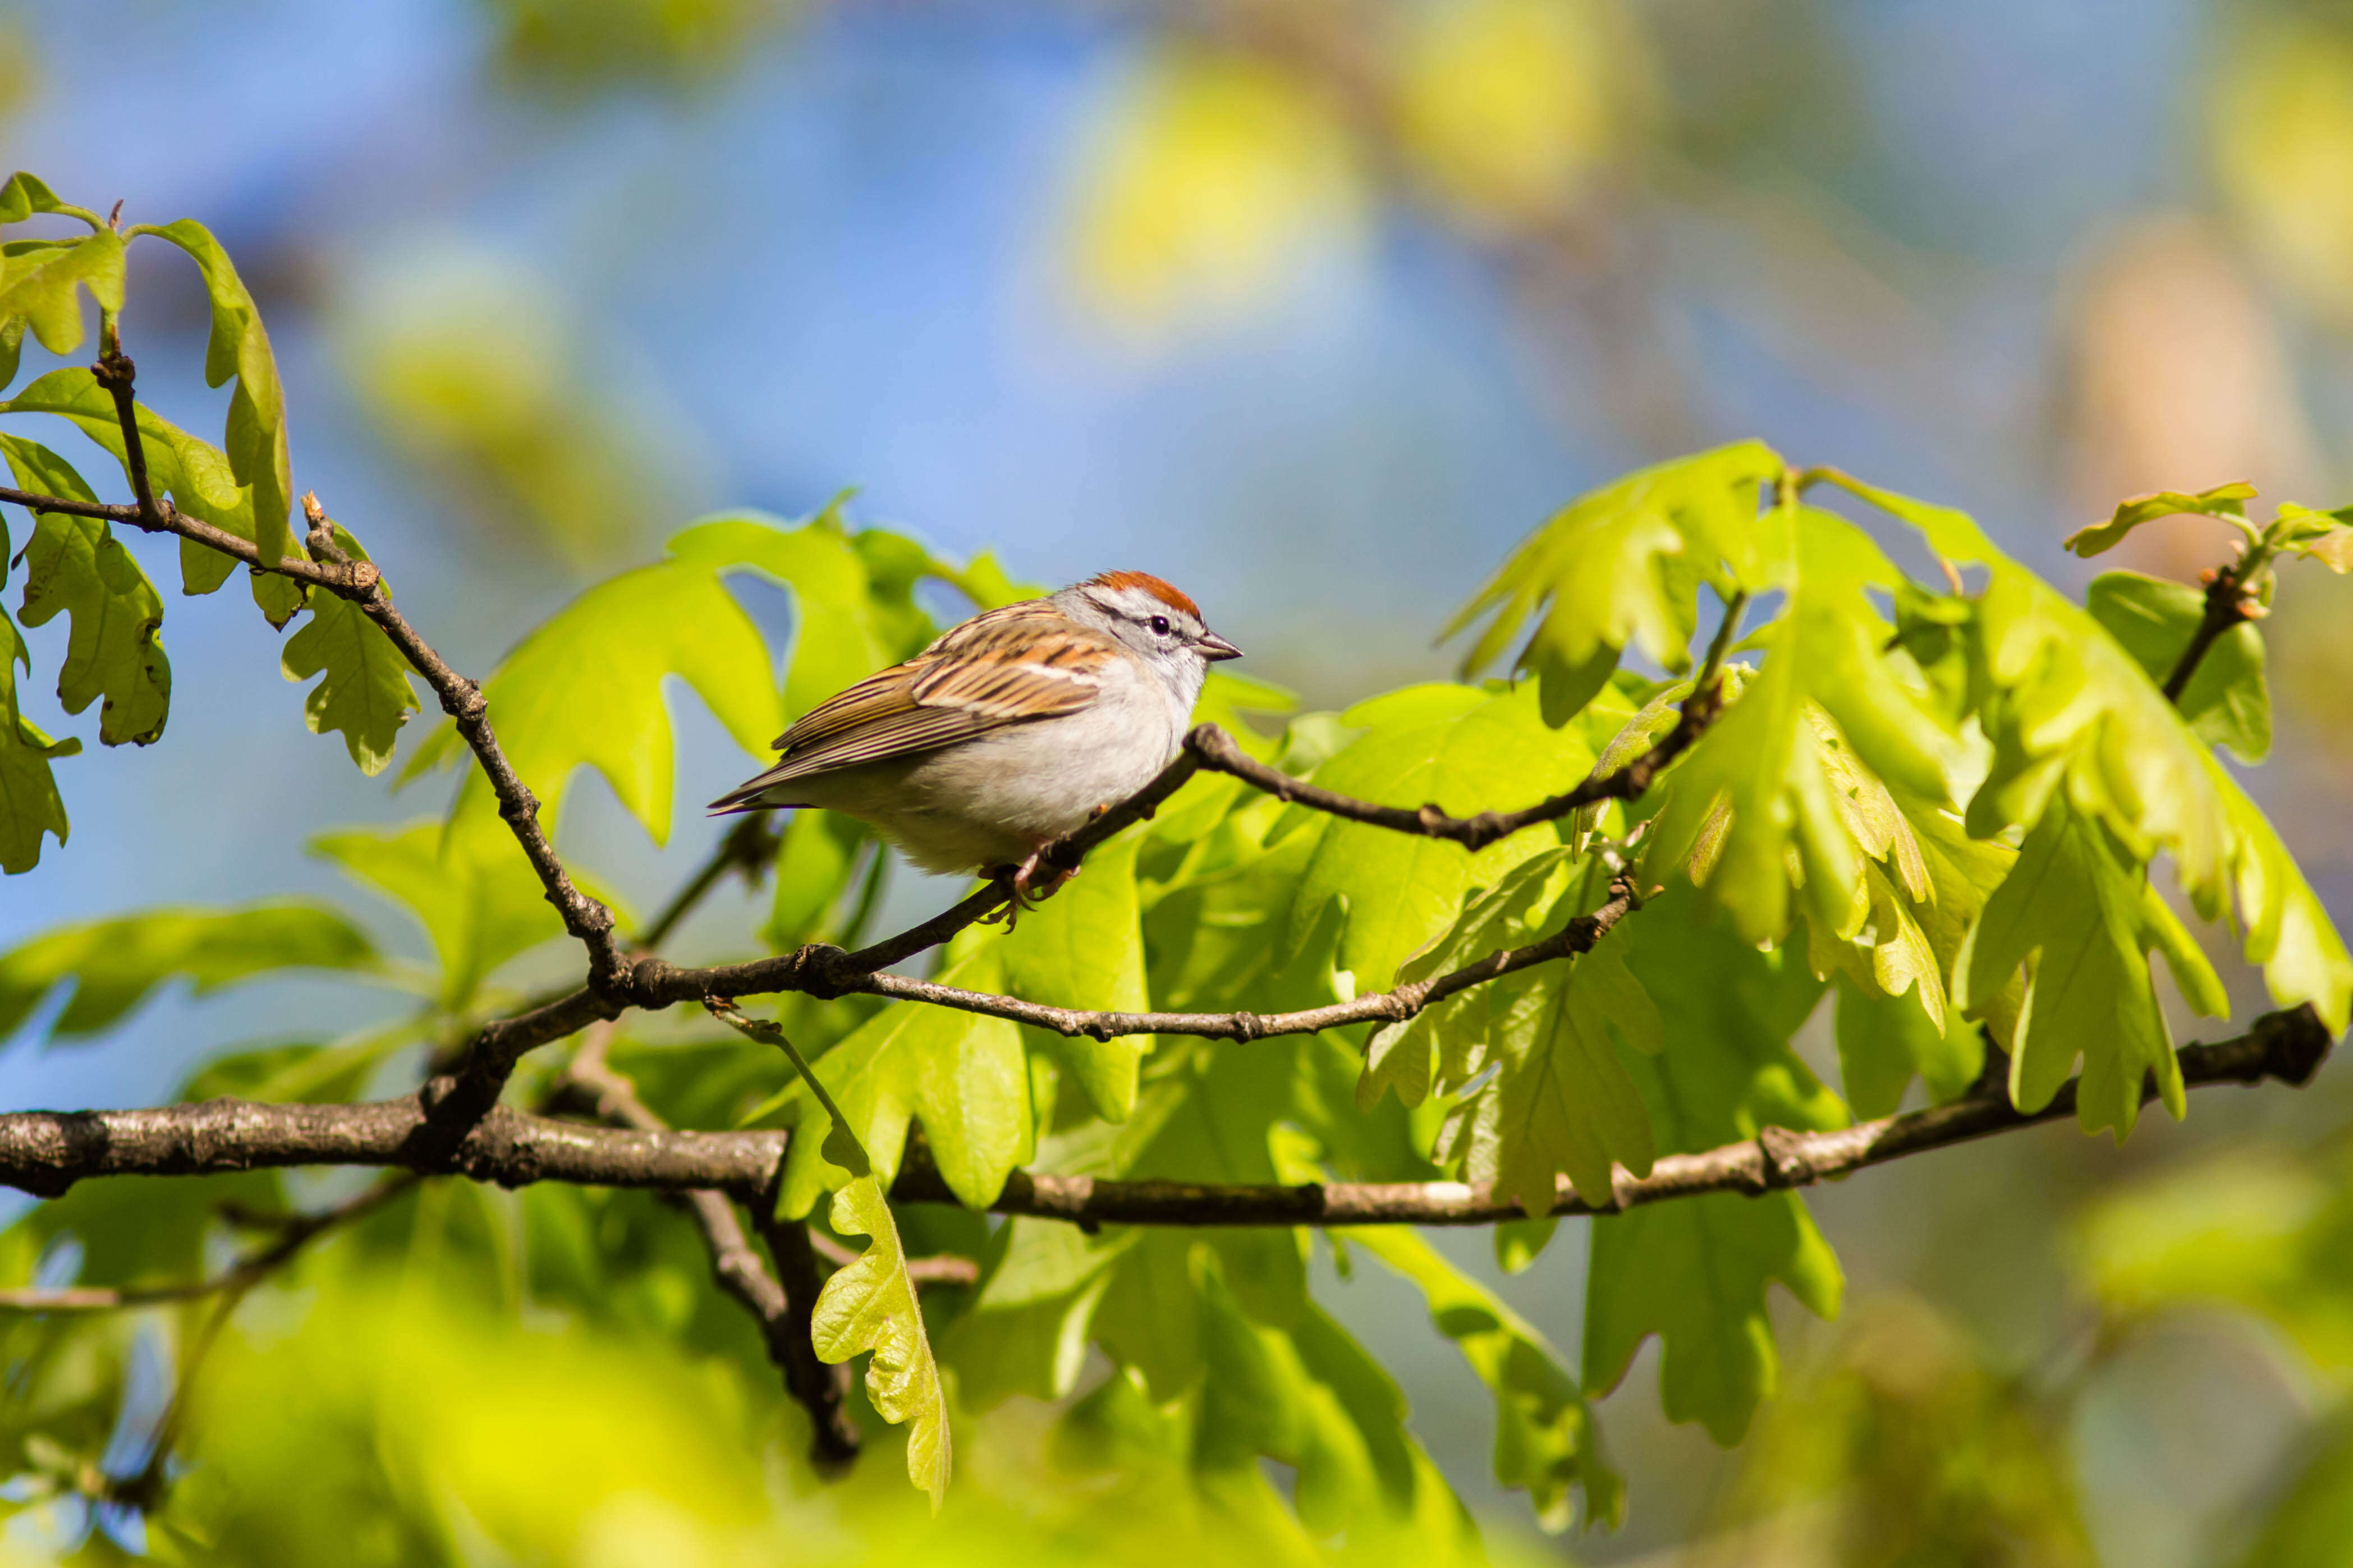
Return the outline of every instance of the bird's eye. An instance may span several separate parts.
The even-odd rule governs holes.
[[[1150,629],[1155,636],[1166,637],[1171,634],[1172,625],[1166,616],[1154,616],[1147,623]]]

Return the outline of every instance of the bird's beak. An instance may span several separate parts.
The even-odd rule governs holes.
[[[1206,660],[1214,662],[1242,657],[1242,650],[1216,634],[1206,632],[1196,645]]]

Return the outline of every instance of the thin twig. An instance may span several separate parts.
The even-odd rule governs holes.
[[[2254,616],[2260,607],[2247,588],[2246,561],[2215,570],[2206,586],[2202,616],[2193,636],[2163,683],[2164,695],[2177,707],[2205,656],[2222,637]]]
[[[770,1198],[788,1135],[775,1130],[665,1132],[580,1125],[496,1107],[446,1156],[421,1142],[427,1114],[417,1095],[344,1105],[259,1104],[228,1100],[140,1110],[0,1113],[0,1183],[47,1196],[59,1195],[78,1179],[120,1174],[174,1175],[319,1164],[396,1166],[512,1186],[542,1181],[658,1190],[714,1188],[750,1203]],[[1086,1223],[1249,1226],[1388,1223],[1484,1225],[1519,1212],[1481,1187],[1454,1183],[1319,1184],[1284,1187],[1231,1187],[1017,1174],[990,1209]],[[1752,1193],[1811,1183],[1877,1163],[2054,1120],[2073,1111],[2073,1081],[2040,1111],[2022,1113],[2000,1098],[1972,1099],[1831,1132],[1797,1133],[1777,1130],[1704,1153],[1666,1156],[1646,1178],[1621,1180],[1616,1193],[1621,1207],[1715,1192]],[[2308,1006],[2262,1016],[2244,1036],[2178,1052],[2184,1085],[2309,1081],[2332,1046],[2328,1032]],[[913,1168],[902,1173],[891,1194],[898,1202],[953,1201],[936,1177]],[[1581,1212],[1567,1192],[1556,1213]]]

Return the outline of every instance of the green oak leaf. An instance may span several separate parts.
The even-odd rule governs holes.
[[[869,1237],[866,1249],[826,1281],[808,1328],[819,1361],[839,1363],[871,1351],[866,1369],[866,1394],[884,1421],[907,1427],[907,1478],[931,1498],[934,1514],[947,1493],[952,1448],[948,1436],[948,1408],[913,1281],[907,1277],[907,1255],[878,1179],[870,1174],[856,1177],[833,1195],[832,1226],[839,1235]]]
[[[105,314],[120,312],[123,303],[124,254],[122,238],[110,230],[69,239],[24,239],[0,243],[0,322],[22,322],[18,332],[10,335],[5,359],[0,359],[0,386],[14,379],[22,333],[26,330],[48,352],[61,356],[76,353],[83,343],[84,329],[79,294],[85,289]]]
[[[2079,1052],[2084,1063],[2076,1112],[2086,1131],[2112,1129],[2120,1140],[2137,1120],[2145,1079],[2153,1079],[2163,1104],[2177,1120],[2187,1110],[2180,1070],[2151,981],[2147,955],[2161,952],[2190,1006],[2208,1016],[2227,1014],[2229,1001],[2211,966],[2136,862],[2097,821],[2056,804],[2028,837],[2011,873],[1989,899],[1956,968],[1957,999],[1964,1008],[2004,987],[2025,964],[2025,991],[2012,1050],[2010,1088],[2013,1103],[2029,1112],[2042,1109],[2071,1074]]]
[[[794,626],[779,722],[798,716],[863,677],[913,654],[931,637],[931,624],[909,597],[913,578],[896,585],[880,579],[860,544],[881,531],[848,536],[839,521],[839,499],[824,511],[797,527],[761,513],[745,512],[704,520],[676,536],[668,546],[673,557],[723,573],[744,570],[787,586],[793,595]],[[923,566],[932,562],[913,542],[884,534],[915,551]]]
[[[284,1042],[237,1050],[210,1059],[185,1080],[176,1098],[184,1102],[196,1102],[225,1096],[267,1102],[297,1103],[343,1103],[360,1099],[381,1065],[392,1055],[417,1039],[418,1029],[406,1020],[390,1027],[372,1030],[333,1042]]]
[[[1574,961],[1535,966],[1445,998],[1405,1024],[1385,1027],[1372,1037],[1357,1090],[1358,1104],[1369,1107],[1388,1087],[1407,1105],[1419,1104],[1430,1089],[1460,1095],[1439,1137],[1440,1158],[1461,1164],[1466,1181],[1493,1184],[1498,1195],[1517,1199],[1533,1219],[1551,1212],[1560,1174],[1567,1174],[1588,1203],[1609,1203],[1613,1163],[1647,1175],[1654,1160],[1651,1130],[1639,1092],[1620,1060],[1613,1037],[1646,1052],[1659,1047],[1658,1014],[1623,965],[1621,940],[1607,938]],[[1401,979],[1419,982],[1534,940],[1577,907],[1560,897],[1569,879],[1567,849],[1555,847],[1513,867],[1494,889],[1468,902],[1448,936],[1405,965]]]
[[[318,835],[309,841],[310,851],[340,866],[350,877],[401,905],[421,925],[440,961],[439,1001],[452,1012],[462,1008],[476,995],[484,981],[509,960],[563,933],[562,922],[528,863],[495,821],[484,828],[446,833],[433,821],[392,828],[353,827]]]
[[[1446,628],[1444,637],[1493,616],[1462,663],[1466,677],[1493,665],[1532,616],[1540,616],[1514,667],[1539,675],[1546,721],[1562,724],[1603,689],[1629,642],[1669,671],[1687,668],[1699,582],[1759,591],[1777,580],[1781,552],[1771,532],[1757,526],[1758,487],[1778,481],[1786,470],[1781,458],[1759,442],[1746,441],[1645,468],[1573,501],[1523,543]]]
[[[156,637],[163,615],[161,596],[104,520],[46,511],[37,515],[34,535],[25,548],[24,624],[43,626],[62,610],[70,616],[69,648],[59,671],[58,696],[67,713],[80,713],[94,701],[101,701],[100,739],[105,745],[148,744],[160,737],[169,711],[171,666]],[[19,437],[0,434],[0,449],[19,489],[95,503],[97,499],[69,465],[49,449]]]
[[[30,870],[38,863],[44,834],[64,845],[69,833],[68,818],[49,765],[52,760],[79,753],[80,740],[71,737],[53,742],[28,719],[15,711],[12,679],[5,727],[0,727],[0,870],[13,876]],[[15,643],[18,660],[24,658],[20,638]],[[17,637],[11,624],[9,637]]]
[[[1574,786],[1593,765],[1593,751],[1578,731],[1546,728],[1532,689],[1482,692],[1468,687],[1433,684],[1409,688],[1365,702],[1341,715],[1343,722],[1365,732],[1313,772],[1312,782],[1353,796],[1410,808],[1430,802],[1455,815],[1531,803]],[[1335,901],[1345,906],[1338,967],[1353,974],[1358,991],[1386,989],[1405,960],[1449,927],[1466,892],[1542,848],[1546,835],[1522,832],[1471,855],[1452,843],[1351,823],[1294,807],[1274,828],[1275,841],[1294,831],[1314,839],[1291,906],[1286,947],[1296,952]]]
[[[2246,961],[2263,966],[2267,988],[2278,1006],[2288,1009],[2309,1002],[2332,1036],[2341,1034],[2353,1020],[2353,958],[2324,907],[2265,816],[2225,767],[2210,756],[2206,762],[2231,826],[2227,864]]]
[[[711,535],[681,535],[685,553],[627,572],[588,589],[525,637],[484,685],[502,748],[519,777],[543,804],[543,821],[554,818],[572,773],[585,765],[601,773],[621,803],[659,845],[666,842],[671,826],[674,748],[663,683],[673,675],[686,681],[746,752],[761,752],[783,724],[767,651],[754,623],[720,581],[728,553],[715,548]],[[494,807],[486,781],[470,770],[459,789],[452,818],[491,815]],[[431,745],[421,749],[410,767],[430,765],[444,753]],[[751,525],[719,524],[731,531]]]
[[[137,405],[137,418],[153,491],[170,500],[181,512],[249,542],[255,537],[252,493],[237,480],[227,455],[164,419],[143,402]],[[59,369],[39,378],[0,406],[0,413],[47,413],[66,418],[128,469],[125,444],[112,398],[86,368]],[[181,540],[180,557],[185,594],[200,595],[216,591],[235,570],[237,560],[189,539]],[[278,626],[293,612],[283,602],[293,584],[265,574],[251,574],[255,598]]]
[[[2240,480],[2198,493],[2159,491],[2131,498],[2118,503],[2108,521],[2082,528],[2063,541],[2063,547],[2086,559],[2116,546],[2137,527],[2160,519],[2185,514],[2215,516],[2232,521],[2251,535],[2254,531],[2244,522],[2243,503],[2257,495],[2253,485]]]
[[[12,1035],[56,987],[71,981],[74,992],[50,1026],[50,1038],[67,1039],[90,1037],[117,1023],[157,986],[174,977],[188,977],[197,996],[241,981],[301,968],[366,973],[377,966],[376,953],[365,936],[333,910],[304,900],[267,900],[233,909],[162,908],[52,928],[0,956],[0,1039]]]
[[[971,940],[996,945],[1008,993],[1047,1005],[1093,1010],[1142,1011],[1150,1009],[1136,861],[1142,833],[1133,829],[1091,852],[1079,874],[1003,937],[990,931]],[[1041,1052],[1059,1065],[1063,1079],[1078,1087],[1091,1112],[1111,1121],[1125,1121],[1134,1106],[1139,1062],[1152,1048],[1151,1037],[1130,1037],[1101,1041],[1025,1028],[1024,1035],[1033,1056]]]
[[[1492,1461],[1498,1486],[1527,1491],[1539,1521],[1547,1530],[1565,1530],[1575,1519],[1577,1496],[1582,1491],[1586,1522],[1614,1528],[1624,1520],[1624,1484],[1602,1455],[1598,1429],[1581,1390],[1556,1350],[1495,1295],[1457,1268],[1412,1229],[1383,1226],[1352,1228],[1334,1234],[1370,1253],[1421,1289],[1436,1328],[1454,1343],[1495,1399],[1497,1418]]]
[[[995,1200],[1013,1165],[1028,1157],[1034,1143],[1027,1059],[1020,1029],[1011,1022],[922,1004],[895,1003],[859,1027],[813,1063],[816,1071],[886,1185],[897,1173],[910,1121],[920,1117],[938,1168],[961,1202],[978,1210]],[[811,1137],[796,1137],[787,1147],[777,1212],[797,1216],[809,1212],[820,1194],[841,1180]],[[829,1113],[797,1079],[746,1119],[776,1118],[795,1129],[822,1129]],[[944,984],[1002,993],[1002,967],[993,951],[984,949],[949,966],[936,978]]]
[[[382,629],[354,603],[323,591],[308,597],[311,618],[287,639],[281,657],[281,674],[297,684],[314,676],[324,676],[305,700],[305,722],[311,733],[343,732],[350,757],[364,774],[374,776],[388,764],[401,726],[420,706],[409,679],[409,665]],[[334,536],[341,548],[354,561],[369,561],[367,553],[348,531],[335,524]]]
[[[1644,854],[1646,875],[1656,880],[1666,868],[1683,868],[1752,943],[1777,942],[1788,931],[1793,880],[1817,926],[1844,941],[1858,936],[1873,914],[1866,862],[1893,856],[1906,881],[1910,838],[1881,781],[1940,796],[1950,740],[1887,650],[1892,631],[1866,597],[1869,589],[1892,589],[1901,578],[1868,534],[1830,513],[1807,506],[1792,518],[1795,547],[1784,613],[1748,640],[1764,657],[1715,721],[1669,775],[1667,800],[1656,815]]]
[[[2229,629],[2208,647],[2176,706],[2196,733],[2209,743],[2224,746],[2248,763],[2260,762],[2269,751],[2272,736],[2271,706],[2265,678],[2265,650],[2257,625],[2249,620]],[[2156,682],[2164,683],[2188,647],[2204,616],[2204,594],[2188,585],[2126,572],[2110,572],[2094,578],[2087,591],[2085,607]]]
[[[1647,1205],[1594,1220],[1582,1366],[1587,1390],[1609,1390],[1623,1378],[1641,1341],[1654,1332],[1665,1341],[1661,1376],[1662,1405],[1671,1420],[1700,1422],[1723,1445],[1736,1442],[1778,1376],[1765,1292],[1775,1279],[1820,1316],[1835,1316],[1842,1289],[1839,1265],[1794,1191],[1752,1196],[1721,1194]],[[1844,1122],[1844,1110],[1788,1048],[1787,1040],[1815,1006],[1823,988],[1792,952],[1758,952],[1720,921],[1703,923],[1691,892],[1672,888],[1627,921],[1629,966],[1659,1007],[1666,1045],[1656,1056],[1622,1055],[1643,1096],[1662,1152],[1698,1152],[1756,1134],[1767,1124],[1803,1130]]]
[[[203,226],[186,218],[161,226],[140,226],[130,232],[134,236],[153,235],[184,249],[197,264],[205,280],[212,317],[206,362],[206,384],[216,388],[234,375],[237,384],[228,409],[223,443],[236,483],[251,492],[251,514],[259,525],[252,537],[265,563],[299,556],[288,522],[292,499],[283,395],[273,353],[257,306],[223,247]]]

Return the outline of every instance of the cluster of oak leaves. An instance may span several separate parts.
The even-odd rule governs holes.
[[[1395,1383],[1308,1291],[1306,1232],[1107,1229],[908,1210],[905,1246],[965,1250],[982,1262],[978,1287],[918,1302],[884,1202],[914,1121],[954,1194],[984,1211],[1014,1167],[1212,1183],[1461,1178],[1494,1184],[1531,1215],[1497,1235],[1507,1267],[1546,1246],[1556,1177],[1606,1203],[1612,1165],[1891,1111],[1916,1073],[1936,1100],[1966,1092],[1998,1044],[2019,1106],[2041,1107],[2080,1065],[2082,1125],[2126,1132],[2148,1080],[2178,1117],[2183,1087],[2151,979],[2155,953],[2197,1012],[2230,1010],[2216,972],[2148,873],[2161,856],[2189,910],[2226,927],[2282,1007],[2309,1002],[2334,1036],[2353,1005],[2353,961],[2278,838],[2212,748],[2256,762],[2269,744],[2261,634],[2251,620],[2216,643],[2176,708],[2158,689],[2203,613],[2195,589],[2112,572],[2078,605],[1998,552],[1968,517],[1784,461],[1753,442],[1652,468],[1574,502],[1527,541],[1458,623],[1480,627],[1465,679],[1511,658],[1514,680],[1417,686],[1268,731],[1242,718],[1286,711],[1281,691],[1217,673],[1201,710],[1260,756],[1352,796],[1462,812],[1525,805],[1641,752],[1673,723],[1702,624],[1700,587],[1753,624],[1732,647],[1724,713],[1643,799],[1513,837],[1479,853],[1294,808],[1205,774],[1012,931],[968,930],[940,956],[942,980],[1075,1007],[1284,1011],[1445,971],[1546,933],[1604,900],[1614,863],[1652,892],[1589,953],[1467,990],[1400,1026],[1253,1043],[1054,1037],[986,1016],[857,997],[779,1004],[857,1147],[824,1141],[832,1117],[769,1052],[680,1019],[633,1021],[613,1058],[678,1125],[793,1127],[780,1209],[877,1245],[829,1293],[836,1315],[871,1319],[875,1408],[913,1426],[910,1471],[936,1496],[947,1479],[944,1363],[961,1409],[1089,1389],[1060,1418],[1097,1455],[1167,1455],[1233,1509],[1272,1507],[1260,1457],[1296,1468],[1295,1514],[1311,1535],[1386,1518],[1401,1539],[1458,1536],[1461,1512],[1405,1426]],[[592,767],[659,845],[675,816],[667,679],[682,681],[750,753],[812,703],[928,641],[942,591],[983,607],[1023,595],[986,556],[961,567],[831,510],[802,523],[724,515],[679,532],[659,560],[596,584],[522,641],[485,686],[503,747],[553,819],[576,771]],[[54,1039],[100,1035],[174,975],[206,988],[295,969],[413,994],[396,1019],[327,1043],[256,1045],[207,1066],[185,1092],[322,1101],[410,1089],[422,1059],[519,1001],[509,963],[561,931],[470,765],[442,817],[321,834],[311,847],[423,927],[432,963],[390,959],[346,914],[308,901],[146,911],[50,931],[0,958],[0,1037],[44,1010]],[[1584,1405],[1658,1334],[1666,1412],[1736,1441],[1775,1377],[1767,1283],[1831,1314],[1841,1276],[1797,1194],[1663,1203],[1594,1222],[1580,1366],[1407,1228],[1338,1233],[1332,1245],[1409,1279],[1497,1402],[1496,1473],[1550,1521],[1616,1519],[1623,1502]],[[21,174],[0,190],[0,224],[44,216],[90,231],[0,247],[0,390],[26,333],[60,356],[82,346],[84,291],[113,323],[127,239],[147,234],[194,257],[213,300],[207,380],[236,383],[222,446],[139,412],[150,480],[184,513],[290,553],[283,404],[260,318],[222,250],[193,222],[121,233]],[[70,620],[57,691],[69,715],[99,704],[101,744],[159,741],[171,696],[160,591],[105,521],[44,513],[10,544],[26,625]],[[400,656],[354,607],[279,576],[248,574],[316,731],[377,773],[417,702]],[[129,1201],[90,1183],[7,1231],[0,1258],[22,1279],[73,1239],[86,1280],[136,1284],[199,1275],[206,1216],[225,1201],[284,1213],[285,1184],[256,1174]],[[63,1475],[106,1446],[122,1388],[76,1373],[83,1321],[12,1327],[0,1467]],[[765,944],[860,936],[887,862],[857,826],[810,812],[784,826]],[[21,490],[94,500],[57,432],[126,457],[113,401],[88,369],[60,368],[0,400],[0,450]],[[20,873],[68,831],[53,764],[73,754],[17,709],[24,641],[0,610],[0,865]],[[2231,488],[2140,501],[2074,542],[2088,555],[2153,518],[2199,510],[2241,527],[2250,583],[2297,555],[2345,570],[2353,528],[2296,506],[2258,527]],[[617,1276],[668,1258],[652,1210],[570,1240]],[[1815,1079],[1788,1042],[1831,991],[1843,1097]],[[793,644],[781,663],[732,589],[750,578],[789,590]],[[446,723],[411,751],[402,779],[469,760]],[[217,590],[233,563],[184,542],[184,592]],[[580,1228],[588,1198],[533,1195],[533,1225]],[[1838,487],[1870,528],[1804,499]],[[1667,680],[1622,668],[1630,647]]]

